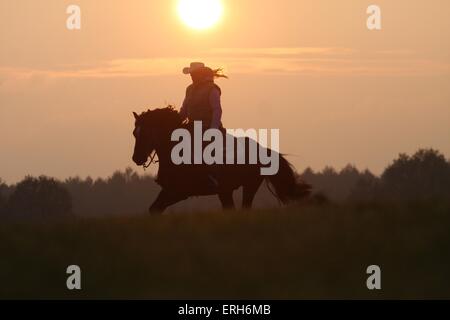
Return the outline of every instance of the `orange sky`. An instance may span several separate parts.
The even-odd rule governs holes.
[[[327,164],[340,168],[350,162],[362,169],[367,167],[377,173],[400,152],[413,152],[420,147],[435,147],[450,157],[450,22],[447,16],[450,11],[450,2],[446,0],[398,0],[394,1],[332,0],[303,1],[299,0],[223,0],[225,13],[220,23],[208,31],[194,31],[182,24],[176,13],[176,1],[134,0],[63,1],[43,0],[0,0],[0,178],[13,183],[27,174],[45,174],[62,178],[74,175],[107,176],[114,170],[133,165],[131,158],[133,144],[131,111],[138,111],[171,103],[180,106],[189,79],[179,71],[192,60],[202,60],[214,67],[223,66],[230,79],[217,81],[223,90],[224,125],[231,128],[280,128],[281,151],[293,155],[289,158],[300,171],[308,165],[318,170]],[[369,31],[366,27],[366,6],[375,3],[382,8],[382,31]],[[66,30],[66,7],[70,4],[80,5],[82,14],[82,28],[78,31]]]

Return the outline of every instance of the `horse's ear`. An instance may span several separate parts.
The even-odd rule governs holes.
[[[137,120],[139,116],[138,115],[136,112],[133,112],[133,114],[136,120]]]

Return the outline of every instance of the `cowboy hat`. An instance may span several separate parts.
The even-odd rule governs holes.
[[[191,74],[191,73],[201,69],[205,68],[205,64],[201,62],[191,62],[189,67],[185,67],[183,70],[183,73],[186,74]]]

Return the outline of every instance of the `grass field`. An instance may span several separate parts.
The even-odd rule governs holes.
[[[268,211],[173,214],[156,217],[142,215],[126,217],[80,218],[45,223],[1,223],[0,228],[0,298],[254,298],[375,298],[450,298],[450,206],[418,206],[360,207],[327,206],[294,207]],[[80,265],[82,272],[82,291],[70,291],[66,289],[66,267],[72,264]],[[382,290],[370,292],[366,287],[366,267],[373,264],[380,265]]]

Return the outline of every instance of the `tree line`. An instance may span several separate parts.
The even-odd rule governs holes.
[[[139,174],[130,168],[123,171],[117,171],[107,178],[98,179],[74,177],[61,181],[46,176],[34,177],[28,176],[16,184],[8,185],[0,180],[0,218],[21,218],[40,219],[48,217],[58,217],[74,215],[87,216],[114,214],[140,213],[145,211],[160,189],[152,176]],[[318,172],[308,168],[297,176],[313,186],[313,194],[310,201],[316,203],[393,203],[450,201],[450,161],[438,151],[433,149],[421,149],[412,155],[401,154],[388,165],[380,176],[375,175],[366,169],[361,171],[351,164],[338,171],[329,166]],[[203,197],[179,203],[174,210],[192,211],[219,208],[219,203],[215,197]],[[271,196],[267,187],[262,187],[255,200],[255,207],[268,207],[277,205],[276,200]]]

